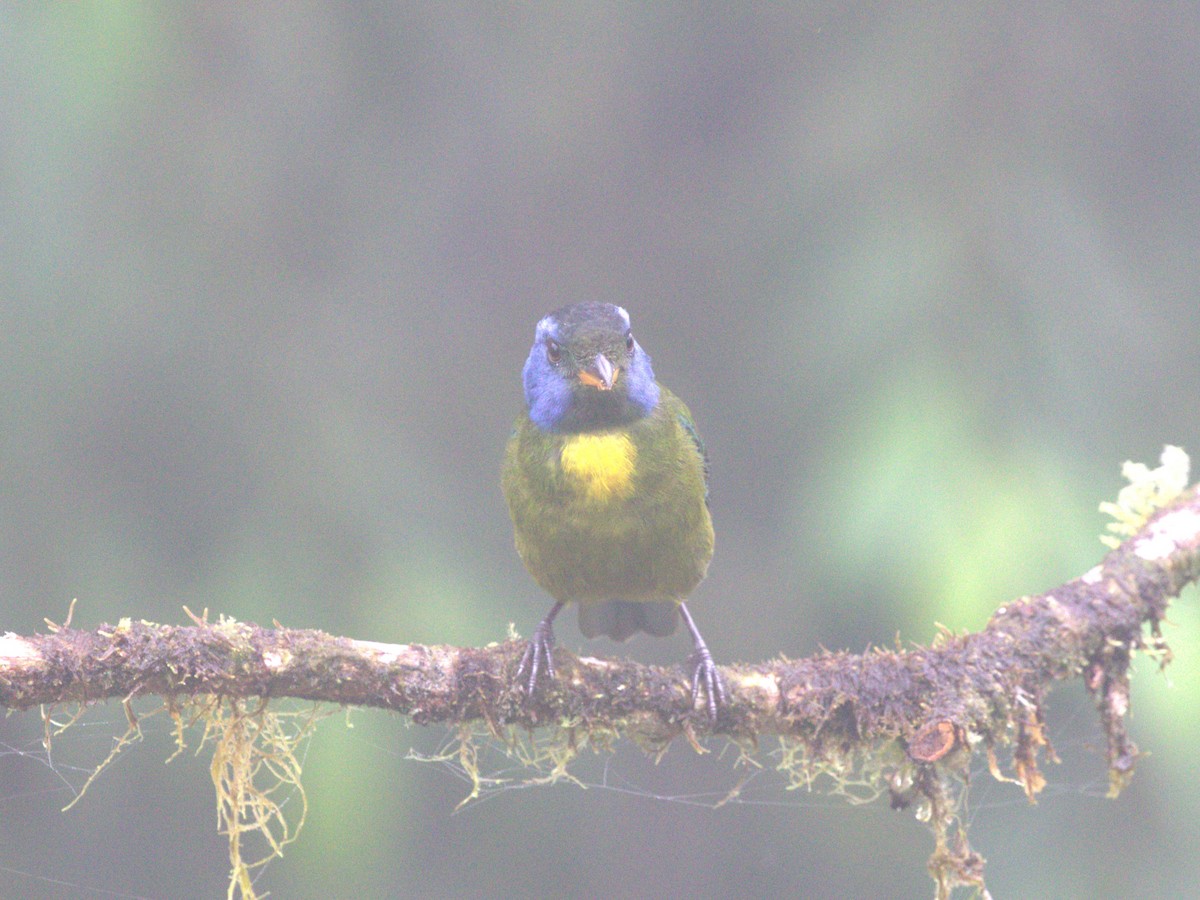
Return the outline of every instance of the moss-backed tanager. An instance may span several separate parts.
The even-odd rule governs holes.
[[[531,575],[556,601],[531,638],[518,670],[518,679],[531,696],[542,673],[553,678],[553,620],[566,603],[578,603],[580,630],[589,637],[605,634],[620,642],[638,631],[663,636],[673,633],[682,617],[695,645],[690,660],[694,704],[703,692],[710,719],[725,702],[725,690],[710,653],[684,602],[706,573],[715,543],[707,496],[707,459],[687,406],[654,379],[650,358],[633,337],[627,312],[616,305],[592,302],[566,306],[541,319],[522,375],[528,410],[518,418],[503,463],[502,484],[514,527],[517,550]]]

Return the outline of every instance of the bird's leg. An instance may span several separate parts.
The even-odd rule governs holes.
[[[693,705],[698,703],[702,690],[706,696],[706,707],[710,721],[715,723],[719,707],[727,705],[727,696],[723,682],[707,646],[684,603],[680,602],[679,612],[693,640],[694,650],[687,660],[692,669],[692,697]]]
[[[557,601],[536,628],[526,648],[516,673],[516,678],[519,683],[528,675],[525,686],[527,694],[533,696],[539,676],[543,672],[553,680],[554,674],[552,651],[554,640],[552,627],[553,621],[565,604],[561,601]]]

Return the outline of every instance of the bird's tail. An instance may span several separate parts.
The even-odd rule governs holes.
[[[615,601],[579,603],[579,623],[582,633],[589,638],[605,635],[622,642],[639,631],[658,636],[666,636],[675,632],[679,621],[678,604],[673,602]]]

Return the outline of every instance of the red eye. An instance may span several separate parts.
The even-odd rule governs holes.
[[[551,339],[546,339],[546,350],[547,358],[551,363],[556,364],[561,360],[561,347],[557,342]]]
[[[632,352],[635,346],[635,342],[633,336],[630,331],[626,336],[626,347],[628,352]]]

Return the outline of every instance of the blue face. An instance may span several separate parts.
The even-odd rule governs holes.
[[[530,419],[542,430],[554,432],[575,432],[615,427],[648,415],[658,403],[659,391],[648,356],[633,338],[627,312],[619,306],[594,302],[566,306],[543,318],[537,326],[533,345],[522,372]]]

